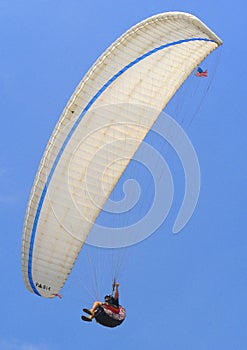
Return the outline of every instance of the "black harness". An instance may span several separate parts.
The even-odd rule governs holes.
[[[95,314],[95,319],[98,323],[107,327],[113,328],[120,325],[124,320],[125,319],[119,320],[114,318],[108,315],[105,311],[103,307],[104,306],[100,306],[96,309]]]

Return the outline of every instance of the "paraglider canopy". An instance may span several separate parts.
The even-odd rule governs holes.
[[[163,109],[181,85],[206,56],[221,44],[221,40],[205,25],[196,17],[186,13],[171,12],[157,15],[149,18],[132,27],[109,47],[89,70],[76,89],[65,108],[51,136],[40,164],[33,186],[26,212],[22,242],[22,272],[26,287],[32,292],[44,297],[51,298],[58,294],[65,282],[82,247],[95,221],[111,192],[146,135]],[[132,105],[138,105],[138,109],[133,112]]]

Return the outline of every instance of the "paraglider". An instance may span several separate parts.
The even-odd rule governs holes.
[[[126,316],[126,312],[124,307],[119,304],[119,290],[118,292],[119,283],[115,283],[113,286],[113,292],[115,288],[114,296],[112,295],[106,295],[104,298],[104,302],[95,301],[91,309],[84,308],[83,311],[89,315],[89,317],[82,315],[81,318],[83,321],[90,322],[95,318],[96,322],[107,327],[113,328],[120,325],[124,320]]]
[[[29,291],[45,298],[53,298],[58,295],[69,275],[77,257],[103,207],[130,161],[157,118],[179,88],[198,65],[214,50],[223,43],[209,28],[193,15],[180,12],[171,12],[156,15],[145,20],[132,27],[111,45],[99,58],[81,81],[66,106],[56,126],[48,143],[37,172],[27,207],[23,231],[22,246],[22,272],[25,285]],[[126,311],[120,308],[118,315],[103,304],[97,310],[92,310],[93,316],[100,323],[101,311],[121,316],[123,321]],[[139,106],[134,112],[130,106]],[[123,246],[129,245],[123,238]]]

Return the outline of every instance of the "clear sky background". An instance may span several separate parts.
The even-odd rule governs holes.
[[[246,1],[197,1],[159,0],[147,1],[135,0],[55,1],[40,0],[34,1],[0,0],[0,100],[1,122],[0,175],[0,202],[1,240],[0,249],[1,293],[0,350],[118,349],[216,350],[221,349],[245,350],[247,342],[246,323],[247,305],[246,301],[247,289],[246,182],[247,178],[246,155],[247,151],[246,132],[247,127],[245,101],[246,95],[245,59],[247,55],[246,44]],[[128,255],[120,282],[121,302],[127,307],[127,319],[123,325],[113,330],[95,324],[85,324],[80,320],[81,308],[93,300],[86,297],[82,285],[87,283],[82,274],[84,257],[80,256],[73,273],[63,291],[63,299],[45,300],[26,291],[21,274],[21,237],[25,211],[31,188],[38,165],[49,137],[65,105],[76,86],[93,63],[108,46],[132,25],[152,15],[162,12],[175,10],[189,12],[197,16],[222,38],[224,42],[213,83],[198,114],[192,124],[186,131],[196,149],[202,173],[202,185],[199,201],[195,212],[190,221],[179,235],[173,235],[170,230],[178,208],[174,208],[166,223],[151,237],[133,248]]]

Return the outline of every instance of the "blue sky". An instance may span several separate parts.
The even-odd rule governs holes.
[[[234,2],[218,1],[143,1],[139,0],[111,1],[30,1],[12,1],[0,0],[0,7],[0,81],[1,108],[0,195],[1,241],[0,249],[1,269],[1,305],[0,350],[46,350],[115,348],[122,349],[142,349],[197,350],[232,349],[245,350],[247,341],[246,326],[247,259],[246,254],[247,243],[245,218],[246,176],[245,154],[247,150],[246,135],[246,117],[243,105],[246,97],[245,66],[246,2],[238,0]],[[85,324],[80,321],[81,308],[93,300],[85,296],[83,285],[85,276],[84,266],[85,256],[81,255],[63,291],[63,299],[46,300],[33,295],[26,290],[21,275],[21,235],[26,206],[35,174],[46,144],[55,125],[66,103],[79,81],[102,52],[127,29],[141,20],[158,13],[172,10],[185,11],[196,15],[221,37],[224,43],[213,83],[198,114],[190,127],[185,129],[195,148],[199,159],[202,177],[201,193],[195,213],[187,225],[179,235],[173,235],[170,230],[178,208],[174,208],[166,223],[152,236],[128,252],[120,282],[121,302],[127,307],[127,319],[120,328],[112,330],[106,329],[96,324]]]

